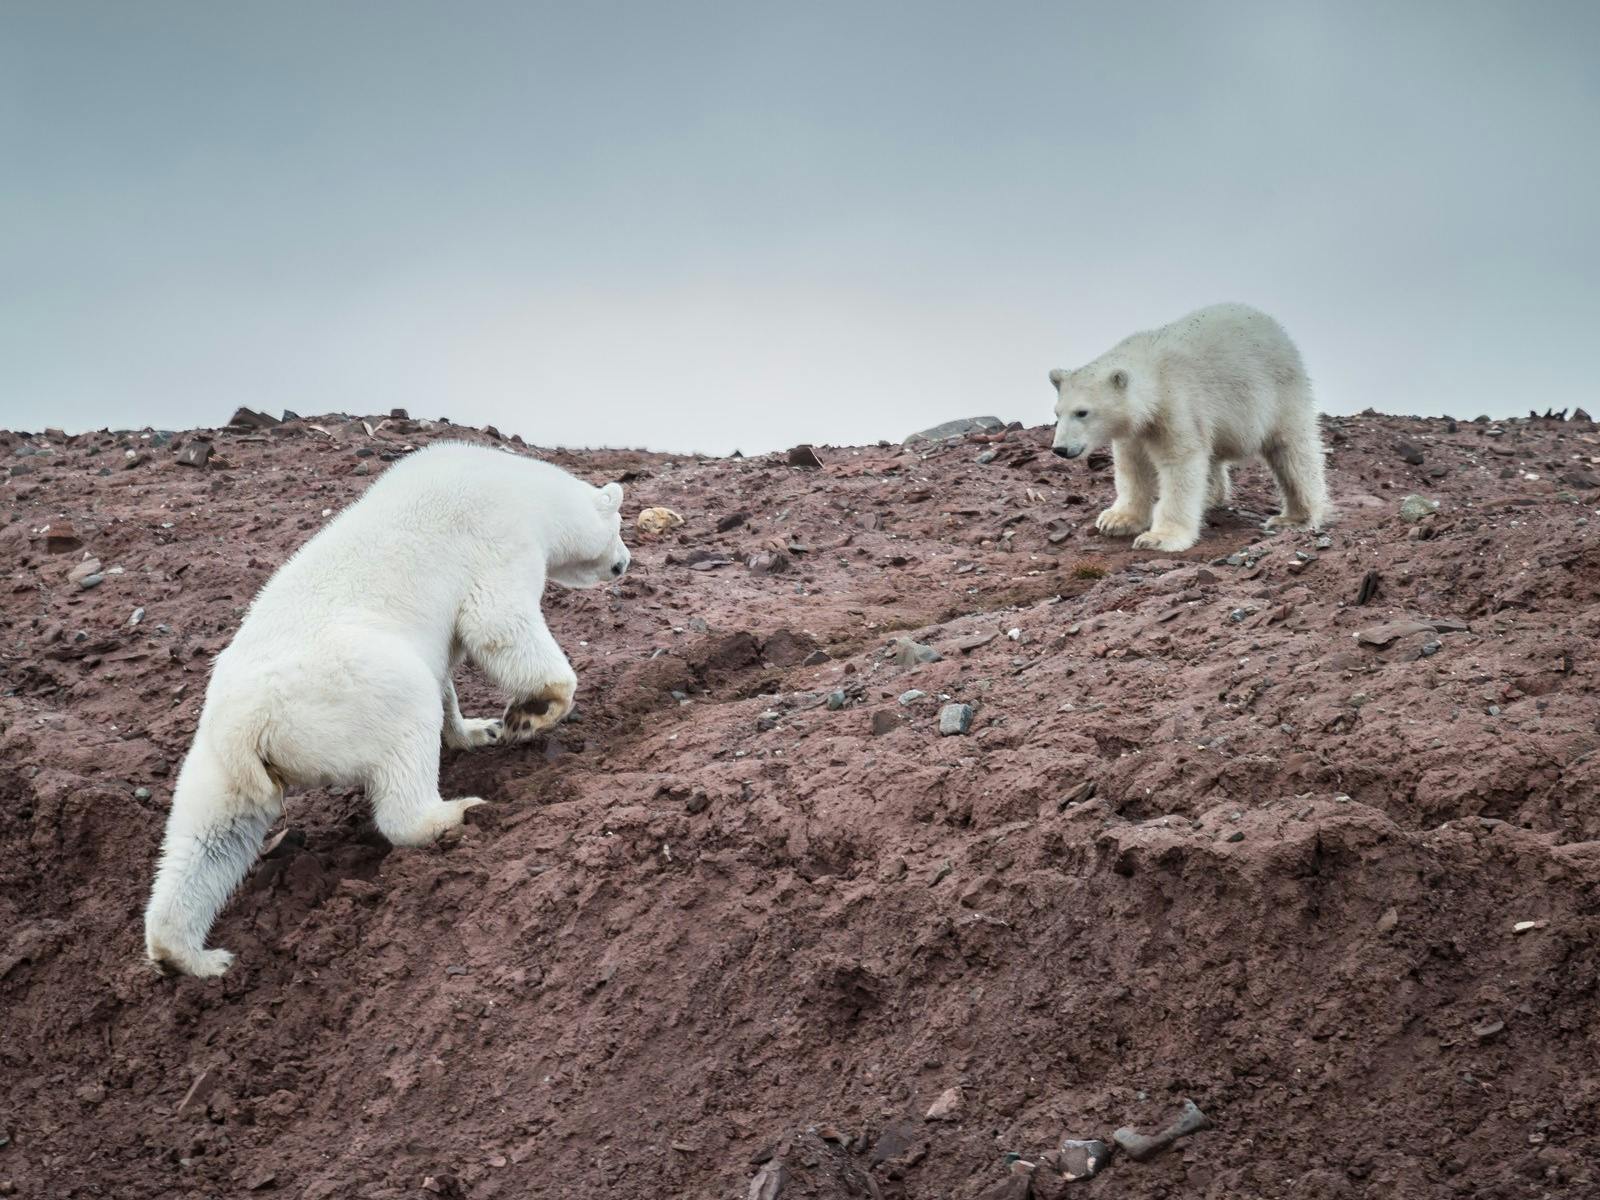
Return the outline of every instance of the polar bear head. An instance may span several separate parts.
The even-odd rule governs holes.
[[[583,588],[613,581],[621,577],[630,566],[631,556],[621,537],[622,487],[615,481],[597,489],[574,478],[575,487],[561,506],[558,515],[560,525],[559,536],[553,540],[546,564],[548,578],[566,587]]]
[[[1052,452],[1066,458],[1074,458],[1087,451],[1132,434],[1142,423],[1140,416],[1142,408],[1137,391],[1138,384],[1126,365],[1096,363],[1075,371],[1051,370],[1049,377],[1057,392],[1055,411],[1057,422]]]

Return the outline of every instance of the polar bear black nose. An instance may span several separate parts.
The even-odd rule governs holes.
[[[1056,446],[1052,448],[1055,455],[1065,458],[1073,458],[1077,456],[1079,451],[1068,447],[1060,446]]]
[[[619,562],[612,564],[611,573],[614,577],[620,576],[623,572],[623,564]]]

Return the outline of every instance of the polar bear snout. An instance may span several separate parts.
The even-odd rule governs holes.
[[[1056,445],[1052,447],[1052,452],[1057,456],[1069,459],[1075,458],[1081,455],[1084,449],[1083,445]]]
[[[624,545],[621,549],[620,557],[616,558],[611,565],[610,571],[612,578],[620,578],[627,570],[631,563],[631,554]]]

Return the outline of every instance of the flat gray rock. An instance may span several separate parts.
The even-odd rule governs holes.
[[[989,432],[1004,428],[1004,422],[993,416],[982,416],[953,420],[907,436],[903,444],[925,441],[936,442],[974,432]]]

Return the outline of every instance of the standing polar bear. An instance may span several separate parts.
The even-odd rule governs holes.
[[[1206,307],[1159,329],[1134,334],[1091,363],[1074,371],[1052,370],[1049,377],[1058,392],[1053,453],[1070,459],[1109,441],[1114,452],[1115,503],[1098,516],[1097,529],[1115,536],[1135,535],[1134,547],[1180,553],[1196,544],[1205,509],[1229,499],[1228,464],[1258,456],[1265,459],[1282,492],[1282,512],[1267,521],[1267,527],[1320,527],[1329,517],[1320,435],[1310,387],[1299,353],[1283,329],[1270,317],[1243,304]]]
[[[541,616],[541,597],[547,579],[576,589],[617,579],[631,563],[620,535],[622,490],[615,482],[597,489],[552,465],[480,446],[441,443],[398,463],[284,564],[258,593],[232,643],[217,656],[192,747],[180,771],[145,920],[147,956],[163,969],[210,977],[227,970],[233,955],[204,945],[214,919],[259,852],[264,833],[282,815],[284,787],[364,784],[378,829],[395,845],[419,846],[459,823],[480,798],[441,799],[438,789],[440,740],[454,748],[526,740],[566,716],[573,702],[577,676]],[[512,697],[501,720],[463,718],[450,674],[467,657]]]

